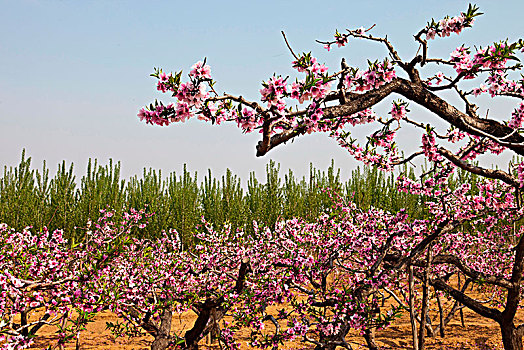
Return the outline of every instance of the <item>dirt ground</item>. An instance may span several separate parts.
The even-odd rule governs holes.
[[[502,349],[500,332],[497,324],[479,316],[464,308],[464,321],[465,327],[462,326],[458,312],[446,328],[446,335],[443,339],[438,335],[434,338],[427,337],[427,349]],[[87,326],[87,330],[80,334],[80,349],[101,349],[113,350],[148,349],[153,337],[147,336],[132,338],[115,338],[106,328],[106,322],[116,320],[115,316],[107,311],[97,315],[94,321]],[[411,349],[411,331],[408,313],[406,311],[402,317],[385,330],[377,331],[376,338],[382,349]],[[189,312],[173,318],[173,331],[180,335],[191,326],[196,317],[194,313]],[[43,328],[32,349],[44,348],[52,342],[51,329]],[[363,338],[353,331],[348,337],[349,342],[353,349],[365,349]],[[302,343],[289,343],[282,349],[313,349],[313,346],[307,346]],[[246,330],[240,334],[241,349],[250,349],[247,343],[248,331]],[[204,339],[200,344],[202,349],[220,349],[219,344],[208,344],[209,339]],[[437,324],[435,311],[432,313],[433,324]],[[76,344],[69,344],[65,349],[74,349]],[[519,320],[524,320],[524,314],[520,314]]]

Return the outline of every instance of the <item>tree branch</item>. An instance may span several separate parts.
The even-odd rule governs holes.
[[[498,322],[502,319],[502,314],[499,310],[492,308],[487,307],[483,305],[474,299],[470,298],[462,292],[450,286],[440,278],[430,279],[430,283],[435,289],[443,291],[447,293],[453,297],[453,298],[480,315],[491,319]]]
[[[397,93],[424,107],[448,123],[470,134],[480,136],[488,136],[500,144],[512,150],[517,154],[524,155],[524,137],[518,133],[513,133],[514,129],[502,123],[492,119],[482,119],[476,116],[471,116],[459,110],[430,91],[424,86],[402,78],[397,78],[392,81],[383,85],[376,89],[355,96],[344,105],[323,107],[323,120],[333,120],[342,117],[346,117],[374,106],[393,93]],[[270,135],[270,129],[264,130],[263,141],[257,145],[257,156],[262,156],[275,147],[305,133],[305,126],[300,126],[292,130],[287,130],[277,134]],[[497,141],[497,138],[507,137],[505,142]]]
[[[433,264],[450,264],[455,266],[460,269],[463,273],[469,277],[474,281],[478,281],[481,280],[486,283],[499,286],[503,288],[508,289],[513,287],[513,283],[505,278],[501,276],[495,276],[486,274],[472,269],[464,264],[462,260],[457,257],[453,255],[439,255],[434,257]]]
[[[510,174],[504,171],[500,170],[496,170],[483,168],[472,164],[460,159],[451,152],[443,147],[439,147],[438,152],[458,167],[471,173],[482,176],[488,178],[501,180],[507,184],[517,188],[520,187],[520,184],[516,178]]]

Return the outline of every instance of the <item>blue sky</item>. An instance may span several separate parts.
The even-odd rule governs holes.
[[[213,126],[194,120],[164,128],[141,124],[135,114],[142,106],[157,98],[169,101],[168,97],[157,93],[151,73],[154,67],[187,71],[194,62],[206,57],[220,90],[256,99],[261,81],[275,73],[289,75],[291,58],[279,31],[284,30],[295,51],[311,51],[330,67],[338,67],[341,57],[346,57],[351,65],[363,67],[367,59],[383,58],[387,54],[381,46],[371,43],[353,42],[345,48],[327,53],[314,39],[330,39],[336,29],[376,26],[373,31],[376,35],[388,35],[406,60],[418,50],[412,36],[432,18],[439,19],[447,15],[456,15],[467,8],[467,1],[328,1],[322,5],[317,1],[193,1],[58,1],[0,0],[0,164],[17,165],[23,147],[38,168],[45,158],[53,171],[60,160],[74,162],[77,175],[83,174],[88,158],[98,158],[102,164],[109,158],[121,161],[124,176],[140,173],[144,167],[180,172],[185,162],[190,170],[204,174],[209,167],[218,176],[228,167],[245,180],[251,170],[261,174],[270,158],[302,175],[307,173],[310,161],[319,168],[326,168],[333,157],[346,176],[356,163],[331,140],[323,135],[302,136],[293,143],[273,150],[264,158],[255,158],[256,135],[244,135],[233,125]],[[485,45],[501,39],[523,37],[524,27],[521,16],[524,11],[524,1],[493,1],[476,1],[484,14],[462,35],[434,41],[429,52],[446,57],[461,43]],[[430,121],[432,116],[414,107],[414,112]]]

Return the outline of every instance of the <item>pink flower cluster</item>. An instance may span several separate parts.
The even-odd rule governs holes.
[[[482,92],[488,91],[492,97],[508,94],[512,96],[519,97],[521,96],[524,97],[524,78],[516,81],[508,79],[507,74],[502,70],[495,70],[491,71],[487,81],[488,86],[481,84]],[[475,90],[472,92],[475,93]]]
[[[431,26],[427,26],[426,38],[429,40],[434,39],[436,35],[443,37],[448,37],[452,33],[460,34],[460,33],[466,26],[467,21],[464,12],[461,15],[453,17],[447,17],[441,20],[437,23]],[[470,25],[473,23],[474,19],[471,19]]]
[[[161,104],[157,104],[156,106],[151,105],[150,109],[144,108],[140,109],[138,116],[140,120],[145,122],[149,124],[155,124],[161,126],[165,126],[169,125],[172,121],[176,120],[176,113],[174,108],[174,104],[170,104],[166,106]]]
[[[346,35],[344,35],[338,32],[338,29],[334,36],[336,44],[337,42],[338,47],[342,47],[345,46],[348,42],[348,36]]]
[[[436,144],[434,133],[433,131],[430,131],[422,135],[422,148],[426,157],[431,161],[435,162],[439,162],[443,159],[441,155],[439,154],[437,149]]]
[[[508,123],[508,126],[515,129],[521,128],[524,121],[524,103],[520,103],[518,107],[513,112],[511,118]]]
[[[181,72],[175,76],[171,73],[167,74],[158,69],[151,75],[158,79],[157,86],[157,90],[164,92],[172,92],[174,97],[178,100],[176,104],[172,103],[166,106],[161,103],[156,102],[148,107],[140,109],[138,116],[140,120],[150,124],[155,124],[161,126],[166,126],[174,122],[183,122],[193,116],[197,113],[199,119],[206,120],[211,120],[210,116],[216,112],[216,107],[212,102],[206,103],[210,96],[208,91],[206,85],[212,82],[210,72],[210,67],[205,62],[199,61],[193,65],[189,74],[190,80],[184,83],[180,83]]]
[[[463,46],[456,48],[450,55],[450,60],[454,65],[456,71],[463,74],[465,79],[473,79],[481,69],[486,69],[491,71],[491,82],[497,81],[498,82],[502,81],[505,75],[504,73],[504,69],[509,61],[512,54],[516,47],[503,42],[500,42],[487,47],[478,49],[472,58],[470,49]],[[482,88],[481,90],[476,90],[477,92],[482,92]]]
[[[393,80],[396,76],[394,68],[390,61],[386,59],[382,63],[377,62],[371,63],[368,69],[363,72],[359,70],[353,75],[349,73],[346,77],[346,86],[348,90],[354,90],[358,92],[363,92],[377,88]]]
[[[164,93],[171,89],[169,82],[170,78],[172,78],[172,74],[171,73],[167,74],[162,72],[162,73],[159,74],[159,76],[157,84],[157,90],[162,92]]]
[[[306,127],[306,131],[309,135],[313,132],[322,131],[328,131],[329,129],[328,124],[320,124],[323,113],[322,109],[313,101],[308,107],[308,116],[304,118],[301,124]]]
[[[516,169],[517,179],[519,183],[521,188],[524,187],[524,162],[521,162],[517,164]]]
[[[435,38],[436,34],[441,37],[445,37],[449,36],[453,32],[459,34],[464,28],[471,27],[475,21],[475,17],[476,17],[482,14],[478,12],[478,7],[470,4],[466,12],[461,13],[459,16],[451,17],[448,16],[441,20],[437,22],[432,19],[431,23],[427,25],[424,32],[426,33],[426,39],[430,40]]]
[[[359,112],[347,117],[344,117],[341,121],[341,126],[339,127],[342,127],[347,123],[351,124],[352,126],[371,123],[375,121],[377,117],[376,113],[370,108]]]
[[[263,87],[260,91],[262,101],[267,102],[268,108],[275,107],[280,113],[284,110],[286,105],[283,99],[287,94],[287,89],[286,80],[281,77],[274,76],[269,79],[267,83],[265,82],[262,83]]]
[[[478,88],[474,88],[472,91],[472,94],[476,97],[489,90],[485,84],[480,84]]]
[[[257,118],[255,113],[252,109],[244,108],[241,114],[237,118],[237,122],[238,126],[244,130],[246,132],[251,132],[256,128],[260,126],[262,121],[260,118]]]
[[[453,129],[448,130],[447,135],[448,142],[455,143],[465,138],[465,133],[456,128],[451,128]]]
[[[191,67],[190,76],[194,77],[198,79],[211,79],[211,70],[210,66],[201,61],[199,61],[196,63]]]
[[[332,132],[330,136],[338,141],[339,145],[348,151],[355,159],[364,163],[365,164],[375,166],[383,170],[391,170],[393,163],[399,160],[399,156],[397,150],[394,140],[395,132],[389,130],[387,131],[378,131],[372,134],[364,148],[355,142],[357,141],[349,138],[349,133],[337,130]],[[379,151],[378,147],[382,147],[383,151]]]
[[[316,58],[308,54],[300,57],[300,59],[292,62],[294,68],[299,72],[305,73],[307,74],[306,78],[295,82],[290,85],[290,92],[289,97],[297,100],[301,104],[310,99],[317,100],[323,99],[330,91],[331,85],[331,80],[327,78],[328,67],[323,64],[319,64]]]
[[[399,100],[400,101],[397,101],[393,102],[391,111],[390,112],[392,118],[398,121],[406,117],[407,111],[408,113],[407,107],[407,103]]]
[[[180,86],[177,92],[176,97],[181,103],[186,103],[188,107],[193,107],[198,108],[202,107],[204,101],[209,98],[209,94],[206,90],[206,86],[202,83],[195,85],[192,81],[180,84]]]

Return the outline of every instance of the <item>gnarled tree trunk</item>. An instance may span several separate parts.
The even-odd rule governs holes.
[[[159,325],[155,339],[151,345],[151,350],[160,350],[167,349],[171,341],[170,331],[171,333],[172,310],[169,308],[164,309],[160,318],[160,327]]]
[[[503,344],[505,350],[523,350],[522,333],[522,328],[518,329],[513,323],[509,324],[500,323],[501,332]]]

